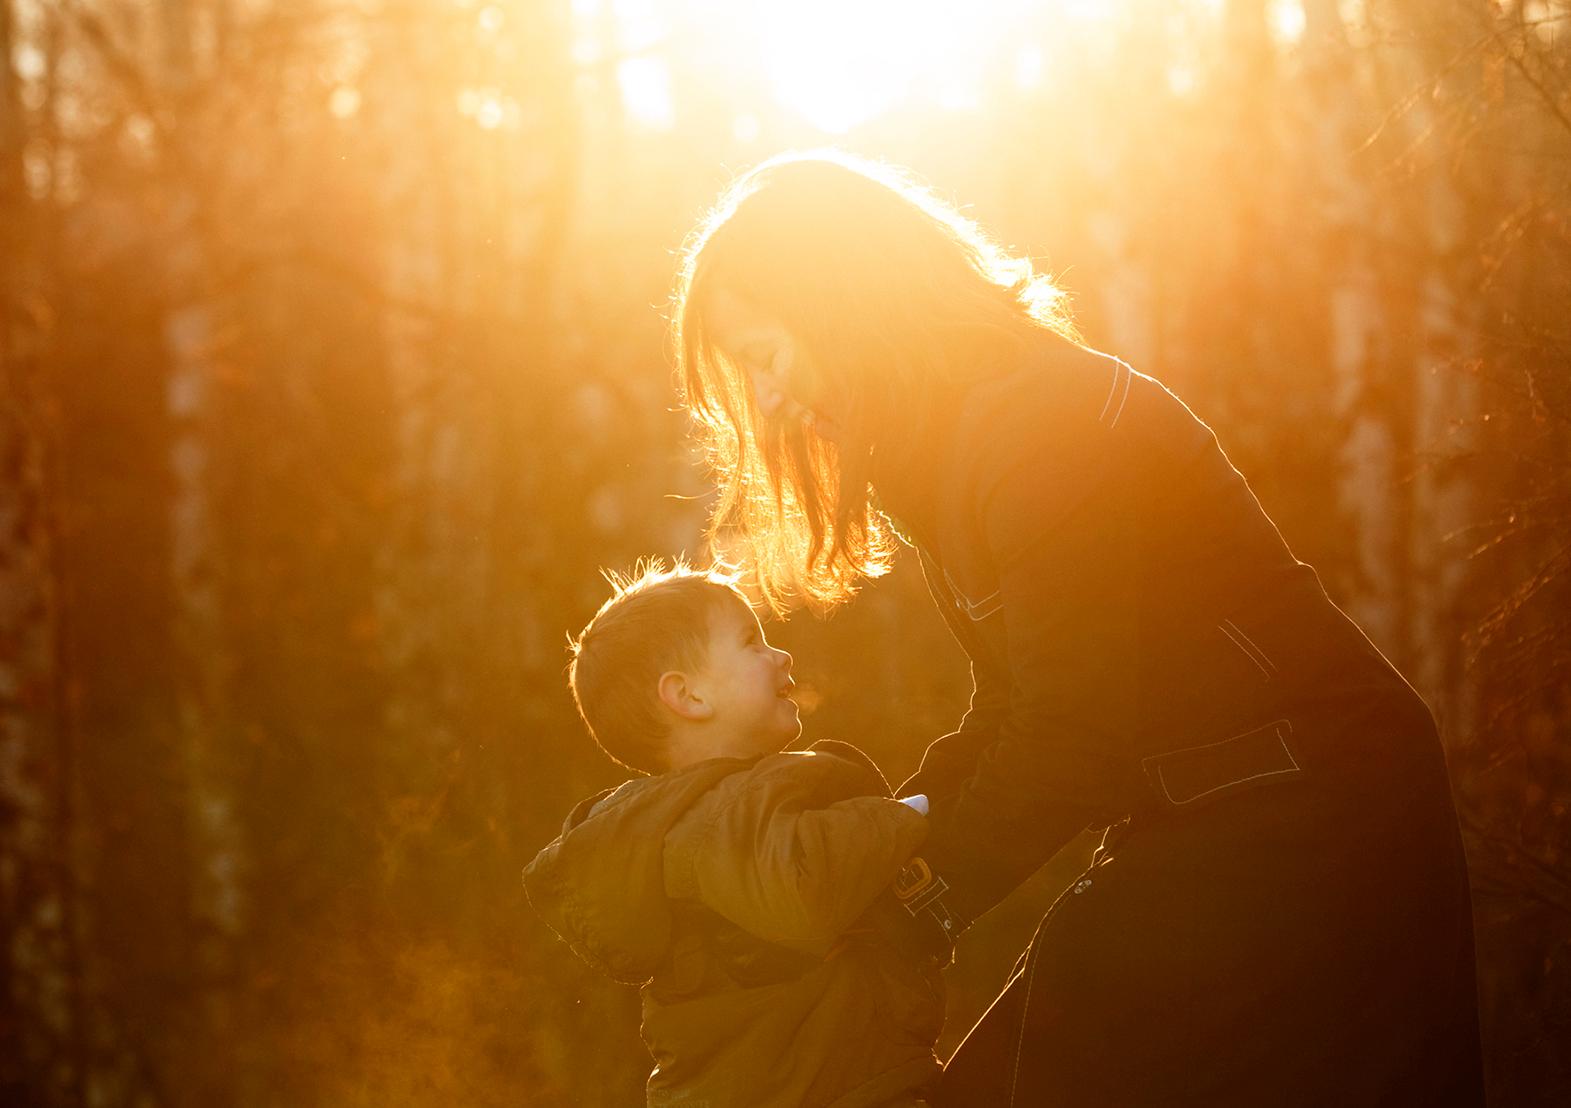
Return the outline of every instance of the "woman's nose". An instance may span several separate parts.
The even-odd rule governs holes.
[[[775,647],[776,652],[779,656],[777,660],[784,671],[788,672],[792,669],[793,663],[793,657],[786,651]]]
[[[755,400],[761,415],[769,419],[778,413],[784,402],[784,393],[773,374],[761,369],[749,369]]]

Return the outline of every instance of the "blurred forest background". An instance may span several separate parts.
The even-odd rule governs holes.
[[[563,686],[564,642],[604,598],[597,567],[698,549],[705,488],[675,406],[661,316],[681,238],[733,173],[779,149],[831,144],[911,166],[1007,242],[1063,276],[1088,341],[1167,381],[1213,426],[1294,548],[1429,699],[1442,723],[1473,867],[1490,1085],[1497,1105],[1571,1104],[1571,179],[1571,4],[1564,0],[990,0],[963,4],[913,0],[0,0],[0,1103],[32,1106],[619,1105],[641,1102],[636,996],[594,976],[529,913],[518,875],[576,799],[620,777],[581,735]],[[897,781],[961,714],[969,679],[909,560],[836,618],[777,627],[812,695],[807,735],[861,742]],[[997,987],[1041,907],[1075,867],[1066,856],[968,935],[952,975],[952,1042]]]

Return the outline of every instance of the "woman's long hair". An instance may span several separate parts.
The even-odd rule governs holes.
[[[899,172],[831,152],[777,157],[749,171],[732,185],[686,245],[674,293],[672,331],[681,391],[719,490],[708,533],[717,557],[747,569],[764,600],[779,614],[801,601],[820,613],[851,597],[861,579],[886,573],[896,545],[889,523],[869,500],[875,452],[921,433],[934,398],[1010,363],[1010,355],[1046,330],[1074,339],[1063,294],[1027,260],[1006,255],[965,217]],[[837,442],[826,442],[797,423],[760,418],[745,369],[710,339],[705,311],[716,289],[724,289],[782,324],[824,375],[827,409],[841,427]]]

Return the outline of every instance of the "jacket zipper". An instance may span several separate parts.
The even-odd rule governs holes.
[[[1007,1108],[1015,1108],[1019,1071],[1027,1020],[1029,1016],[1031,993],[1042,943],[1050,926],[1064,905],[1073,898],[1081,895],[1093,886],[1092,872],[1101,864],[1097,859],[1074,882],[1055,899],[1035,932],[1024,970],[1026,976],[1025,993],[1022,1000],[1012,1061],[1010,1093]]]

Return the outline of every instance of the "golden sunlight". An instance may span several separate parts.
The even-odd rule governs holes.
[[[973,8],[934,0],[870,0],[849,4],[828,0],[804,0],[794,5],[769,5],[756,16],[766,24],[767,71],[776,99],[828,134],[841,134],[901,102],[924,93],[943,106],[962,107],[977,100],[988,36],[996,29],[1002,5]]]
[[[1239,1104],[1273,1081],[1299,1104],[1367,1103],[1399,1085],[1412,1105],[1571,1104],[1571,314],[1571,0],[0,0],[0,1108],[698,1105],[844,1103],[873,1088],[887,1104]],[[675,561],[735,566],[740,597],[711,574],[660,573]],[[883,559],[884,511],[909,518],[892,564]],[[694,862],[680,889],[664,887],[666,854]],[[798,609],[757,624],[744,600]],[[1187,985],[1227,981],[1219,1004]],[[1037,327],[1066,321],[1085,347]]]
[[[1307,25],[1307,17],[1302,3],[1298,0],[1273,0],[1268,9],[1268,24],[1274,38],[1283,46],[1292,46],[1302,37]]]
[[[1026,89],[1041,84],[1053,60],[1038,47],[1019,45],[1044,39],[1060,48],[1084,47],[1131,14],[1131,0],[981,0],[966,6],[947,0],[798,0],[790,4],[712,0],[574,0],[576,59],[586,67],[611,60],[627,117],[643,126],[662,130],[672,125],[673,108],[665,46],[678,32],[684,41],[701,40],[714,67],[740,73],[766,88],[775,105],[831,137],[843,134],[898,107],[920,106],[953,111],[978,107],[990,82],[1005,81]],[[1215,2],[1196,0],[1196,8],[1215,13]]]

